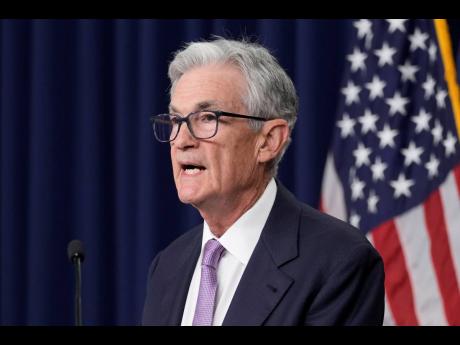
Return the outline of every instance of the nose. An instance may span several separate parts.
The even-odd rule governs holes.
[[[171,142],[171,145],[176,147],[179,149],[186,149],[192,147],[196,147],[198,143],[198,140],[194,138],[189,129],[187,125],[187,123],[183,123],[180,127],[179,131],[176,138]]]

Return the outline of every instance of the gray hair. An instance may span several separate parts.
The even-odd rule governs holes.
[[[289,129],[289,136],[285,145],[276,158],[271,161],[268,168],[272,176],[276,176],[279,163],[291,141],[291,134],[297,118],[298,106],[298,99],[293,82],[274,57],[266,48],[256,43],[250,42],[244,39],[239,41],[217,37],[212,41],[192,42],[187,44],[183,49],[176,52],[173,60],[169,66],[168,75],[171,82],[171,95],[177,82],[184,73],[195,67],[218,63],[229,63],[237,67],[245,76],[247,84],[247,91],[242,101],[251,115],[266,118],[280,118],[287,121]],[[261,121],[250,121],[250,126],[257,132],[262,126]]]

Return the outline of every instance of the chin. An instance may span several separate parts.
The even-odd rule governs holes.
[[[183,197],[179,196],[179,199],[182,203],[187,204],[191,204],[193,203],[193,199],[191,198]]]
[[[178,191],[178,196],[181,202],[187,204],[194,204],[198,202],[197,193],[195,190],[187,189],[188,190],[184,190]]]

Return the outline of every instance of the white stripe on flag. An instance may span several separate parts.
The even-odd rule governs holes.
[[[446,181],[440,186],[440,193],[443,205],[445,215],[445,219],[449,241],[450,249],[457,278],[458,286],[460,286],[460,197],[458,192],[459,188],[457,187],[455,178],[452,171],[451,171],[447,177]]]
[[[327,158],[324,172],[324,176],[322,184],[322,200],[324,211],[333,216],[342,220],[346,220],[347,215],[345,207],[344,195],[341,183],[338,176],[336,172],[333,156],[329,153]]]
[[[394,326],[395,324],[395,322],[387,299],[387,295],[385,292],[385,309],[384,313],[383,326]],[[366,234],[367,239],[369,240],[371,244],[375,247],[373,240],[373,232],[371,231]]]
[[[395,326],[395,324],[393,316],[389,305],[388,302],[386,294],[385,295],[385,311],[384,315],[383,326]]]
[[[421,325],[447,325],[446,319],[443,307],[442,298],[437,282],[437,279],[431,258],[430,241],[426,226],[423,205],[416,207],[400,216],[395,219],[395,222],[400,239],[412,288],[417,317]]]

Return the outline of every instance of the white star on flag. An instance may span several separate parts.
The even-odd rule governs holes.
[[[431,133],[433,137],[433,141],[435,145],[438,145],[440,141],[441,143],[443,129],[438,119],[436,119],[435,122],[435,126],[431,131]]]
[[[366,165],[370,165],[369,156],[371,154],[372,150],[361,143],[359,143],[357,149],[353,151],[353,155],[355,156],[356,160],[355,164],[358,168],[362,166],[363,164]]]
[[[395,147],[394,137],[398,134],[398,130],[394,129],[391,129],[388,124],[385,124],[383,130],[377,133],[377,135],[380,140],[379,147],[381,148],[385,148],[386,146]]]
[[[394,190],[394,198],[398,198],[402,195],[409,197],[411,196],[410,187],[414,185],[414,181],[410,179],[406,179],[404,173],[400,173],[398,178],[399,179],[390,181],[390,185]]]
[[[392,33],[397,30],[404,32],[406,31],[404,25],[407,20],[408,19],[389,19],[385,20],[389,23],[389,32]]]
[[[350,135],[354,134],[354,126],[356,121],[355,120],[350,118],[348,114],[344,113],[342,120],[338,121],[337,124],[341,131],[341,137],[344,138],[348,137]]]
[[[437,48],[435,44],[432,42],[430,42],[430,45],[428,51],[429,55],[430,63],[433,63],[436,59]]]
[[[438,175],[438,169],[440,162],[433,154],[431,154],[430,159],[430,161],[425,164],[425,166],[428,171],[428,175],[430,179]]]
[[[358,21],[357,21],[353,24],[357,29],[358,33],[357,34],[359,38],[365,38],[365,43],[367,48],[370,46],[373,35],[372,32],[372,27],[371,29],[372,24],[370,20],[366,19],[362,19]]]
[[[377,212],[377,208],[376,206],[379,200],[379,198],[372,189],[369,194],[368,201],[367,199],[368,211],[371,213],[375,213]]]
[[[364,115],[358,118],[358,120],[361,124],[361,131],[364,135],[365,134],[370,131],[373,132],[377,131],[376,127],[376,123],[378,119],[378,115],[371,113],[370,109],[366,109]]]
[[[445,153],[448,158],[450,155],[455,153],[455,145],[457,141],[457,138],[453,136],[451,132],[448,132],[447,137],[443,142],[443,144],[445,148]]]
[[[418,48],[425,50],[426,50],[426,46],[425,42],[428,38],[429,37],[427,33],[423,32],[417,27],[412,35],[409,35],[408,40],[409,38],[410,44],[410,51],[414,51]]]
[[[417,164],[421,164],[420,157],[420,156],[424,151],[422,147],[416,147],[415,143],[412,140],[409,144],[408,148],[404,149],[401,150],[401,152],[404,156],[405,157],[404,164],[406,166],[408,166],[413,163]]]
[[[441,108],[445,108],[446,106],[445,101],[446,95],[447,97],[447,93],[445,90],[441,89],[439,89],[436,94],[436,102],[438,107]]]
[[[434,89],[436,84],[434,79],[433,79],[431,75],[428,74],[427,77],[426,81],[422,84],[422,88],[424,89],[425,93],[425,99],[429,99],[434,93]]]
[[[398,112],[402,115],[406,115],[406,111],[405,107],[408,102],[409,104],[409,98],[404,97],[400,97],[402,96],[398,90],[393,97],[386,100],[386,103],[390,106],[389,113],[390,115],[394,115]]]
[[[353,212],[352,212],[349,219],[349,223],[353,226],[357,228],[359,228],[359,225],[361,218],[357,213]]]
[[[388,165],[386,163],[382,162],[380,157],[377,157],[374,163],[370,168],[372,172],[372,177],[373,181],[384,180],[384,172]]]
[[[371,33],[371,26],[372,24],[370,20],[366,19],[360,19],[360,20],[353,23],[353,24],[357,29],[358,33],[357,34],[359,38],[363,38]]]
[[[396,52],[396,48],[395,50],[394,48],[389,46],[387,42],[383,43],[382,48],[380,49],[375,50],[374,54],[378,56],[379,59],[378,64],[379,67],[383,67],[385,64],[392,65],[393,63],[393,56]]]
[[[386,85],[386,82],[380,79],[378,76],[374,75],[372,81],[365,84],[367,89],[369,90],[369,96],[370,100],[373,100],[379,97],[383,98],[384,96],[383,90]]]
[[[352,54],[347,55],[347,59],[351,64],[351,68],[352,72],[356,72],[358,70],[365,70],[365,61],[367,57],[367,54],[361,51],[357,48],[355,48]]]
[[[416,124],[415,133],[419,133],[423,130],[429,131],[429,122],[432,116],[425,111],[426,110],[422,108],[419,113],[418,115],[412,117],[411,120]]]
[[[363,198],[363,190],[365,186],[365,183],[357,178],[355,177],[352,182],[351,184],[352,196],[351,195],[352,200],[355,200]]]
[[[359,101],[359,94],[361,90],[361,86],[355,85],[352,81],[348,81],[348,83],[346,87],[342,88],[341,92],[345,95],[346,99],[345,101],[347,105],[349,105],[355,102],[358,103]]]
[[[414,65],[410,64],[409,60],[408,62],[407,60],[404,65],[400,65],[398,68],[402,75],[402,81],[404,82],[408,80],[415,82],[416,82],[415,74],[420,68]]]

